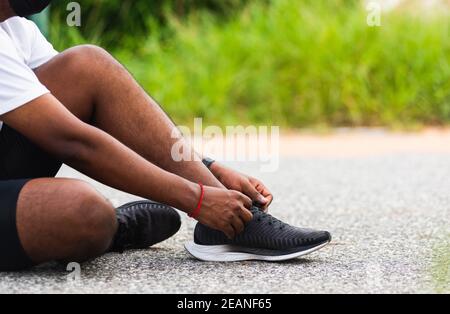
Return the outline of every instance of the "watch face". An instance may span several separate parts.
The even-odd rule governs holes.
[[[216,161],[212,159],[207,157],[208,158],[205,158],[202,160],[205,166],[209,168],[210,168],[213,163]]]

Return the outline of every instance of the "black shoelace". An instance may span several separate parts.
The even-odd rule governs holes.
[[[281,230],[285,228],[286,227],[286,223],[285,223],[271,215],[266,213],[261,209],[257,207],[254,207],[253,211],[255,216],[256,214],[257,216],[256,221],[262,223],[268,222],[267,223],[268,225],[276,227],[280,229]]]

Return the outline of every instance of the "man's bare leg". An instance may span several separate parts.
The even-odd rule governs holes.
[[[179,140],[171,137],[175,126],[160,107],[138,84],[125,68],[103,49],[93,46],[81,46],[67,50],[36,70],[36,74],[44,85],[73,113],[85,122],[89,122],[110,134],[151,162],[166,170],[181,176],[194,182],[201,182],[206,185],[217,187],[224,187],[199,160],[177,162],[172,159],[171,152],[173,144]],[[189,150],[187,142],[185,146]]]
[[[19,196],[16,215],[18,232],[23,247],[28,256],[37,264],[54,260],[60,260],[74,262],[81,262],[98,256],[105,253],[110,246],[117,229],[117,223],[115,211],[111,204],[93,188],[86,183],[77,180],[48,178],[31,180],[24,187]]]

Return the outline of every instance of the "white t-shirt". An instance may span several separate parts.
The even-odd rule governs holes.
[[[49,92],[44,85],[40,83],[33,70],[51,59],[58,53],[40,32],[38,28],[33,22],[21,17],[12,17],[0,23],[0,115],[4,114],[17,108]],[[0,130],[2,123],[0,120]]]

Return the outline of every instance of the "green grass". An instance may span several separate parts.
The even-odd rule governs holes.
[[[169,28],[171,37],[162,36],[155,25],[150,36],[138,50],[131,51],[118,47],[113,53],[129,68],[146,90],[156,98],[178,123],[192,123],[194,117],[205,117],[207,122],[223,125],[241,123],[273,124],[295,128],[326,126],[386,126],[396,128],[429,125],[446,125],[450,123],[450,17],[438,12],[432,16],[421,16],[398,12],[383,15],[381,27],[367,27],[365,9],[351,1],[339,0],[273,0],[269,6],[256,1],[226,21],[220,20],[203,11],[195,12],[184,23],[172,18]],[[84,41],[73,32],[70,38],[58,35],[57,47],[62,47]]]

